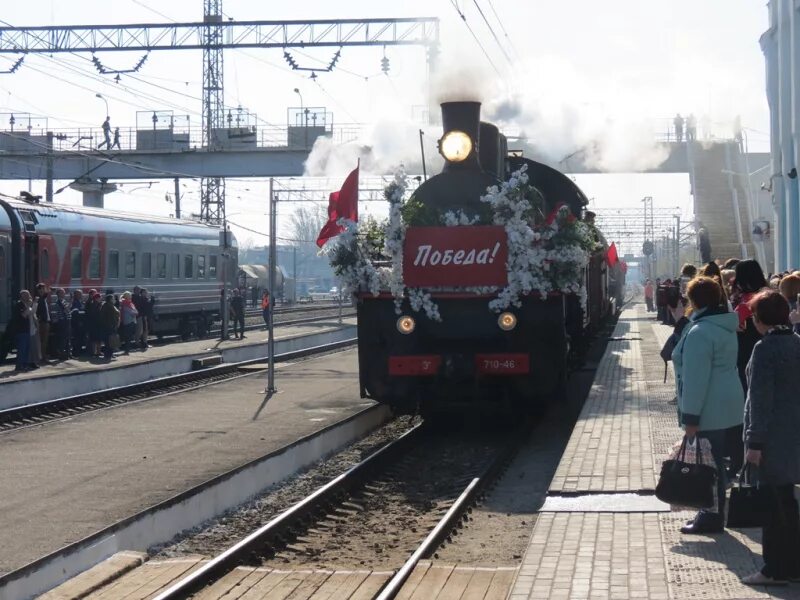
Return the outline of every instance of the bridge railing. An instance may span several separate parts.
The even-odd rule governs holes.
[[[112,127],[107,140],[102,127],[88,127],[51,130],[52,136],[52,148],[54,152],[84,152],[107,151],[136,152],[183,152],[195,150],[205,151],[208,145],[199,126],[177,126],[158,128]],[[363,124],[344,124],[332,126],[279,126],[227,127],[211,131],[212,147],[224,150],[253,150],[266,148],[300,150],[310,150],[318,137],[328,137],[335,145],[358,140],[366,130]],[[48,131],[43,127],[27,127],[29,128],[0,130],[0,153],[45,153],[48,149]]]

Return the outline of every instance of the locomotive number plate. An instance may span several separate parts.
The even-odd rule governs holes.
[[[442,360],[440,356],[436,355],[414,355],[412,356],[395,356],[389,357],[389,375],[394,376],[431,376],[437,374],[441,365]]]
[[[512,375],[525,374],[529,373],[529,355],[525,354],[480,354],[475,356],[476,370],[480,373],[498,375]]]

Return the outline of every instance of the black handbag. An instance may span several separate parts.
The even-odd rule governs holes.
[[[702,453],[699,439],[695,440],[697,444],[696,463],[687,463],[685,458],[687,441],[687,436],[684,436],[679,452],[676,456],[663,462],[659,479],[655,492],[656,497],[663,502],[673,505],[686,506],[696,508],[711,508],[715,505],[717,468],[702,463]]]
[[[676,336],[673,332],[667,339],[665,343],[660,351],[660,355],[664,363],[664,382],[668,381],[667,380],[667,376],[668,364],[672,359],[672,354],[677,344]]]
[[[752,465],[746,462],[739,475],[739,483],[731,489],[730,499],[728,505],[727,528],[743,528],[762,527],[766,522],[771,509],[767,490],[752,482]]]

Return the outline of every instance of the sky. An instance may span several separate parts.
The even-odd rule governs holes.
[[[757,40],[767,27],[766,5],[750,0],[674,0],[668,2],[569,0],[406,0],[400,3],[377,0],[305,0],[293,3],[262,0],[223,0],[224,16],[236,20],[257,20],[431,16],[441,18],[441,68],[433,83],[434,96],[461,85],[482,97],[485,114],[496,115],[506,130],[524,133],[556,161],[589,139],[603,139],[601,166],[621,172],[646,155],[653,136],[665,130],[674,113],[693,113],[717,135],[729,135],[731,119],[740,114],[753,150],[767,149],[769,116],[764,89],[764,61]],[[423,48],[344,48],[336,68],[313,81],[288,67],[280,49],[225,50],[225,103],[257,114],[259,127],[285,126],[288,107],[299,107],[298,87],[306,106],[327,107],[336,123],[366,123],[366,140],[380,154],[385,171],[418,151],[406,132],[418,126],[412,120],[427,100],[427,66]],[[112,76],[98,74],[84,55],[29,55],[15,74],[0,74],[0,113],[46,115],[49,128],[99,127],[107,110],[95,94],[106,96],[114,125],[131,128],[155,110],[170,110],[200,126],[202,59],[201,51],[152,52],[140,71],[115,83]],[[10,25],[91,24],[200,21],[203,0],[70,0],[31,0],[5,5],[1,18]],[[604,175],[575,177],[596,208],[638,204],[643,195],[652,195],[657,206],[690,208],[687,176]],[[169,214],[173,206],[164,200],[173,187],[172,180],[146,185],[129,183],[105,199],[109,208]],[[229,181],[227,213],[266,232],[264,181]],[[292,53],[302,66],[324,65],[332,58],[333,49],[310,49]],[[142,57],[141,53],[98,53],[103,64],[116,69],[130,68]],[[184,210],[199,210],[199,184],[188,181]],[[261,245],[266,238],[234,226],[237,238]],[[347,161],[329,161],[328,175],[339,177],[347,171]],[[0,182],[0,191],[15,194],[28,183]],[[284,232],[292,205],[280,206],[279,230]],[[80,194],[67,189],[57,201],[80,203]],[[384,55],[391,61],[388,75],[380,72],[380,61]],[[0,57],[0,71],[7,70],[16,57]],[[33,193],[43,193],[44,182],[34,181]],[[481,19],[479,6],[492,28]]]

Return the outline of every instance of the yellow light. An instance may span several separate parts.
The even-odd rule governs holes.
[[[440,152],[448,161],[455,162],[461,162],[469,156],[473,148],[472,140],[467,134],[461,131],[454,130],[447,133],[440,141]]]
[[[415,320],[410,316],[405,315],[400,317],[397,321],[396,325],[399,332],[406,335],[411,334],[415,329]]]
[[[517,320],[516,316],[512,313],[508,312],[501,313],[498,318],[498,325],[502,330],[506,331],[510,331],[514,329],[517,324]]]

